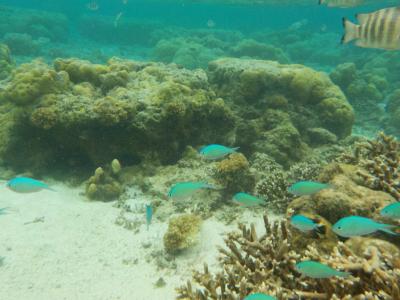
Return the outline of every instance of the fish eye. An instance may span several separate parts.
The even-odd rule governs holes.
[[[341,230],[341,226],[336,227],[340,230]]]

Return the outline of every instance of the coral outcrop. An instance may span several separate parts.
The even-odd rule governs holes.
[[[372,189],[384,191],[390,194],[398,201],[400,200],[400,143],[392,136],[388,136],[381,132],[380,132],[375,140],[369,140],[364,143],[357,144],[353,150],[352,154],[344,156],[341,158],[361,167],[362,168],[356,172],[362,179],[362,183]]]
[[[220,59],[210,63],[208,72],[211,83],[219,96],[228,100],[232,106],[237,107],[238,113],[242,119],[238,125],[238,131],[237,144],[244,149],[267,153],[283,165],[288,166],[304,157],[309,149],[307,144],[315,135],[315,130],[309,132],[309,128],[321,128],[330,134],[329,140],[336,138],[343,138],[350,134],[354,119],[354,113],[340,89],[330,81],[329,77],[324,74],[300,65],[282,65],[276,62],[268,61],[233,59]]]
[[[10,52],[9,48],[5,45],[4,44],[0,44],[0,80],[1,80],[7,77],[10,73],[12,69],[13,65],[11,58]]]
[[[327,219],[332,224],[341,218],[350,215],[357,215],[374,218],[379,218],[379,210],[388,204],[396,200],[385,192],[375,191],[361,185],[362,181],[358,174],[358,169],[356,166],[334,163],[327,166],[322,172],[319,177],[321,182],[329,182],[333,187],[329,189],[323,190],[311,196],[304,196],[294,199],[288,206],[296,213],[302,213],[307,212],[315,215],[319,215]]]
[[[94,175],[90,177],[86,184],[86,195],[89,199],[94,200],[109,201],[116,200],[122,194],[123,188],[119,179],[119,175],[121,170],[121,166],[118,160],[114,159],[109,166],[105,169],[98,167],[95,171]]]
[[[39,61],[23,65],[16,69],[0,93],[0,99],[20,105],[31,105],[17,122],[23,124],[11,145],[6,145],[9,149],[7,159],[11,163],[20,158],[14,156],[17,148],[26,148],[21,145],[33,140],[37,148],[47,149],[46,160],[55,161],[66,166],[66,162],[76,165],[88,165],[97,166],[108,162],[118,156],[124,164],[132,164],[148,158],[164,163],[177,161],[187,145],[197,145],[215,141],[226,142],[234,128],[234,117],[224,100],[216,96],[209,86],[205,72],[200,70],[192,71],[162,64],[127,61],[113,59],[106,65],[100,65],[78,60],[56,60],[53,68]],[[37,156],[27,155],[26,166],[41,164],[46,165],[46,161],[36,162],[30,161],[29,156],[36,160]],[[53,147],[46,147],[47,143],[51,143]]]
[[[249,163],[245,156],[240,153],[234,153],[227,158],[217,163],[214,173],[214,177],[217,183],[221,185],[224,189],[225,193],[231,197],[234,194],[238,192],[250,192],[253,190],[255,183],[255,176],[250,172]]]
[[[165,250],[170,253],[175,253],[189,248],[196,244],[197,241],[201,223],[201,218],[196,215],[192,214],[185,214],[175,217],[171,218],[168,224],[168,228],[163,238]]]
[[[303,249],[295,248],[292,243],[291,232],[285,222],[269,224],[268,219],[264,217],[266,233],[258,235],[253,224],[248,228],[242,225],[239,232],[230,233],[225,240],[226,247],[220,249],[221,271],[215,274],[211,273],[206,264],[203,272],[196,271],[193,277],[195,283],[188,281],[186,285],[178,288],[179,298],[196,300],[211,299],[226,299],[239,300],[252,293],[260,292],[275,296],[279,299],[361,299],[398,299],[400,295],[399,284],[400,280],[398,251],[391,253],[391,247],[385,246],[381,243],[367,243],[357,248],[358,255],[347,245],[339,243],[329,255],[321,253],[318,249],[317,240]],[[351,273],[348,278],[334,277],[322,280],[302,277],[296,272],[294,267],[297,262],[311,259]]]

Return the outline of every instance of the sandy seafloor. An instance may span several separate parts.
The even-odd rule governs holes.
[[[232,230],[237,225],[227,226],[211,218],[203,222],[200,235],[200,241],[196,247],[176,258],[177,269],[157,270],[154,259],[146,262],[149,253],[163,247],[162,237],[167,227],[167,223],[160,223],[155,219],[148,232],[144,224],[136,234],[114,223],[121,210],[113,206],[113,202],[89,202],[81,193],[84,188],[72,188],[59,184],[53,184],[54,192],[47,190],[29,194],[17,194],[2,185],[0,189],[0,207],[9,207],[8,213],[0,216],[0,257],[4,257],[3,264],[0,268],[0,299],[6,300],[83,299],[87,300],[114,299],[146,300],[153,299],[176,299],[175,287],[185,283],[190,276],[193,268],[200,268],[205,261],[212,267],[216,265],[217,245],[223,244],[223,233]],[[258,225],[262,226],[260,218],[249,212],[244,212],[243,219],[248,221],[257,220]],[[166,281],[165,287],[157,288],[153,284],[161,277]],[[39,219],[43,221],[32,222]]]

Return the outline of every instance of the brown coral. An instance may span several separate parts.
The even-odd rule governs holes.
[[[364,169],[357,172],[363,179],[365,185],[373,189],[384,191],[390,194],[399,201],[400,197],[400,144],[393,136],[387,136],[381,131],[376,139],[365,143],[358,144],[351,155],[344,155],[343,160],[349,161],[362,167]]]
[[[256,232],[253,224],[248,228],[240,225],[241,232],[230,233],[225,241],[227,249],[220,249],[223,270],[215,275],[211,274],[206,264],[203,272],[195,272],[193,279],[202,288],[194,290],[191,282],[178,289],[179,298],[195,300],[214,299],[221,299],[238,300],[253,292],[263,292],[285,300],[292,299],[340,299],[399,299],[400,272],[396,268],[396,262],[398,258],[380,248],[373,245],[367,246],[361,256],[356,256],[349,247],[341,243],[334,249],[330,255],[322,255],[315,246],[310,245],[304,250],[295,249],[291,243],[291,234],[285,221],[270,224],[265,216],[264,221],[266,233],[259,237]],[[338,269],[349,271],[352,275],[347,278],[313,279],[300,277],[294,270],[295,263],[306,259],[317,260]]]

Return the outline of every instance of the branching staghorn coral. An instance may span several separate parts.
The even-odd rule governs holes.
[[[329,256],[321,255],[315,246],[310,245],[305,249],[295,249],[291,242],[291,234],[285,221],[270,223],[264,216],[265,234],[259,237],[253,224],[248,228],[240,224],[241,232],[230,233],[225,240],[226,248],[219,249],[221,256],[220,260],[223,269],[215,275],[211,273],[205,264],[203,272],[195,272],[193,278],[195,282],[201,288],[195,289],[189,280],[185,286],[178,288],[179,299],[202,300],[210,299],[227,300],[240,300],[250,293],[261,292],[276,296],[279,300],[310,299],[335,299],[339,300],[362,299],[400,299],[399,287],[400,283],[400,272],[396,260],[389,251],[386,252],[371,243],[364,250],[361,256],[357,256],[349,247],[342,243],[338,244]],[[294,271],[294,267],[297,262],[308,259],[315,260],[333,267],[351,272],[351,276],[344,278],[335,277],[327,279],[318,279],[302,278]]]
[[[360,170],[358,173],[363,179],[366,186],[373,189],[387,192],[400,201],[400,143],[392,136],[388,136],[381,132],[380,132],[375,140],[369,141],[356,145],[352,155],[344,155],[343,160],[346,160],[351,163],[361,166],[365,170]]]

